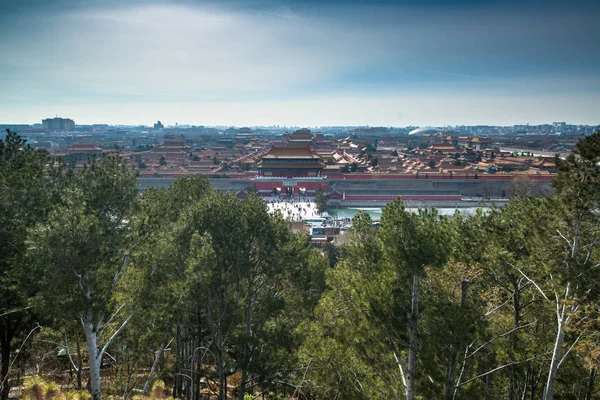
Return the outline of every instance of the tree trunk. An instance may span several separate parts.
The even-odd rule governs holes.
[[[192,363],[191,374],[193,378],[194,388],[192,395],[193,400],[200,400],[200,384],[199,357],[200,357],[198,352],[200,344],[200,336],[196,335],[195,329],[191,327],[190,334],[192,338],[192,351],[193,349],[192,358]]]
[[[186,375],[190,375],[190,347],[189,328],[185,328],[184,332],[183,359],[183,364]],[[186,377],[184,381],[184,388],[182,397],[187,400],[191,400],[191,393],[193,381]]]
[[[146,381],[143,390],[143,394],[147,394],[150,388],[150,384],[158,363],[164,350],[164,344],[161,344],[161,345],[158,351],[155,356],[152,366]]]
[[[587,388],[586,393],[585,400],[591,400],[593,395],[594,390],[595,378],[597,373],[595,368],[592,368],[589,375]]]
[[[172,397],[177,398],[181,398],[181,380],[182,378],[180,374],[181,372],[181,365],[182,361],[181,350],[182,345],[181,344],[181,328],[179,325],[176,327],[176,331],[175,340],[176,340],[175,347],[176,348],[175,355],[175,365],[174,370],[175,372],[173,382],[173,386]]]
[[[572,248],[571,257],[574,258],[578,255],[579,246],[580,228],[581,222],[578,218],[576,222],[574,237],[573,240],[573,244]]]
[[[250,349],[249,345],[252,334],[252,288],[253,274],[249,272],[248,281],[247,298],[246,329],[246,336],[243,350],[242,361],[242,374],[240,383],[239,394],[239,400],[244,400],[245,395],[248,376],[248,366],[250,355]]]
[[[225,400],[227,396],[227,392],[226,373],[224,360],[223,347],[221,332],[219,332],[218,346],[217,353],[217,360],[218,366],[217,370],[219,377],[219,400]]]
[[[247,372],[246,368],[244,368],[242,369],[242,373],[239,391],[239,400],[244,400],[246,390]]]
[[[78,361],[76,374],[77,372],[77,389],[80,390],[82,389],[82,357],[81,352],[79,335],[76,335],[76,346]]]
[[[216,347],[217,352],[216,357],[216,370],[219,380],[219,389],[218,400],[225,400],[227,395],[226,378],[225,364],[224,360],[223,337],[222,319],[223,313],[222,309],[223,305],[223,297],[221,294],[221,303],[219,306],[219,316],[216,328]],[[210,297],[209,302],[210,304]]]
[[[557,333],[553,353],[544,394],[543,400],[552,400],[553,396],[555,382],[562,353],[562,347],[565,335],[564,327],[566,320],[566,307],[563,303],[561,314],[558,320]]]
[[[197,382],[195,395],[195,399],[197,400],[201,398],[201,384],[202,370],[204,358],[203,354],[199,352],[196,358],[195,369],[195,378]],[[195,348],[199,350],[201,345],[203,336],[202,323],[202,314],[200,309],[197,305],[196,310],[196,341]]]
[[[9,373],[10,360],[11,346],[11,338],[9,333],[4,329],[0,329],[0,341],[1,353],[2,361],[1,359],[0,389],[0,400],[7,400],[9,393],[10,389],[8,373]]]
[[[449,400],[454,397],[454,390],[456,383],[456,378],[458,367],[459,349],[462,353],[463,342],[462,338],[455,337],[455,342],[453,346],[449,364],[446,370],[446,380],[444,388],[444,397]],[[461,282],[460,308],[465,306],[469,283],[468,279]]]
[[[420,276],[417,272],[413,277],[412,294],[412,301],[411,312],[409,316],[408,327],[408,336],[409,342],[407,371],[406,382],[406,400],[414,400],[416,395],[415,375],[416,371],[417,355],[418,348],[417,333],[417,326],[419,311],[418,299],[420,288]]]
[[[521,324],[521,313],[520,290],[519,280],[513,277],[512,279],[513,291],[513,303],[514,311],[513,309],[514,328],[518,328]],[[509,367],[509,387],[508,400],[517,400],[521,397],[518,396],[519,385],[518,384],[519,368],[516,364]],[[519,340],[518,335],[515,331],[511,338],[511,344],[512,358],[516,354],[518,354]]]
[[[97,332],[95,331],[91,316],[91,309],[86,312],[86,317],[84,321],[84,328],[88,349],[90,384],[90,388],[93,400],[101,400],[100,360],[98,359],[97,344]]]

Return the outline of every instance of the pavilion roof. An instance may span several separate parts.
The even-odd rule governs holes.
[[[313,136],[310,130],[306,129],[299,129],[301,130],[297,130],[290,135],[290,139],[296,139],[309,140],[313,139]]]
[[[273,146],[270,151],[261,157],[263,159],[309,159],[320,160],[320,157],[312,151],[308,145],[304,146]]]
[[[321,169],[326,165],[319,161],[315,162],[306,162],[295,164],[297,163],[279,162],[270,162],[266,163],[260,162],[257,166],[257,168],[262,169]]]

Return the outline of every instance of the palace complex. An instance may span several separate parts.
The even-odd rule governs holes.
[[[300,145],[274,146],[265,154],[261,158],[257,165],[258,175],[251,185],[255,187],[259,193],[276,195],[280,194],[291,195],[313,195],[319,186],[324,190],[329,190],[329,185],[322,175],[325,164],[317,154],[306,144]]]
[[[142,190],[148,186],[168,186],[176,177],[205,174],[219,190],[232,191],[242,198],[248,190],[255,190],[263,196],[314,196],[320,186],[332,204],[361,205],[381,204],[399,198],[411,202],[465,202],[463,200],[508,198],[516,192],[532,192],[546,191],[555,173],[552,157],[502,150],[486,137],[451,135],[430,129],[405,136],[389,136],[382,132],[376,136],[359,136],[333,137],[303,129],[277,136],[261,136],[248,127],[207,137],[188,138],[167,132],[161,140],[147,138],[142,135],[135,136],[135,149],[122,141],[119,149],[132,165],[138,168]],[[90,154],[114,150],[116,143],[111,146],[91,143],[88,136],[82,136],[77,143],[53,151],[54,155],[67,157],[79,167]]]

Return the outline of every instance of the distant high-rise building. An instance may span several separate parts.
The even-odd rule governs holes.
[[[43,129],[53,131],[70,131],[74,128],[75,124],[73,120],[71,119],[55,117],[56,118],[50,118],[42,120],[42,125]]]
[[[162,124],[160,120],[158,121],[154,124],[154,129],[164,129],[164,125]]]

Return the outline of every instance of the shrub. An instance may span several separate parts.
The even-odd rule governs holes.
[[[84,390],[76,391],[78,390],[69,390],[66,394],[65,396],[65,400],[89,400],[91,399],[91,395],[88,391]]]
[[[151,398],[154,399],[160,399],[164,398],[165,385],[164,381],[160,380],[156,380],[158,381],[155,381],[152,387]]]
[[[79,400],[91,400],[92,396],[91,395],[88,391],[82,390],[80,391],[79,392]]]
[[[25,380],[23,387],[23,398],[30,400],[46,400],[46,384],[42,378],[37,376],[35,376]]]
[[[45,387],[46,395],[46,399],[49,400],[63,399],[64,397],[62,393],[62,391],[60,387],[57,383],[51,381],[47,383]]]
[[[233,374],[229,376],[228,375],[227,381],[228,385],[232,386],[234,389],[234,394],[237,396],[239,393],[239,389],[241,382],[242,375],[241,372],[237,372]]]

